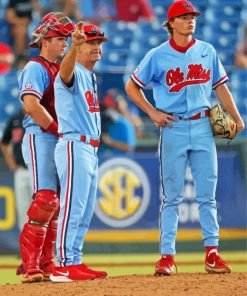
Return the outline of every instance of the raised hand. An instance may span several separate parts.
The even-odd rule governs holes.
[[[83,44],[86,40],[86,35],[84,34],[83,25],[83,21],[82,23],[81,21],[76,24],[76,27],[73,33],[71,34],[72,42],[75,46],[79,46]]]

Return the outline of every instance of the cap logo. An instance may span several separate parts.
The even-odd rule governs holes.
[[[191,4],[189,2],[185,1],[183,4],[183,5],[186,9],[190,9],[191,8]]]

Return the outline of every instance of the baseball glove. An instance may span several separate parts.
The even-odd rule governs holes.
[[[221,105],[217,104],[210,109],[210,121],[212,130],[214,135],[223,138],[233,139],[236,136],[237,132],[237,126],[230,115],[225,112]]]

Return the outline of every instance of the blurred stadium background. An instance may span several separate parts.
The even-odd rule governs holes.
[[[142,137],[138,139],[135,152],[127,156],[121,155],[100,155],[100,166],[99,197],[92,223],[85,245],[85,253],[159,253],[159,205],[160,201],[159,176],[157,149],[159,133],[153,126],[145,114],[139,112],[144,124]],[[101,26],[111,41],[104,45],[104,55],[101,61],[97,64],[96,69],[99,85],[99,99],[103,98],[110,89],[118,89],[124,96],[124,83],[148,50],[167,40],[168,36],[167,32],[163,29],[162,24],[166,18],[167,8],[173,1],[169,0],[151,0],[150,3],[156,16],[156,20],[151,22],[144,21],[132,22],[126,22],[114,20],[102,22]],[[244,29],[247,24],[247,0],[194,0],[193,3],[202,14],[198,19],[195,37],[213,44],[229,76],[228,85],[233,95],[239,110],[247,126],[247,69],[237,68],[234,64],[234,57],[238,45],[244,41]],[[228,146],[226,141],[216,139],[218,149],[219,169],[219,182],[217,190],[217,196],[219,215],[219,221],[221,228],[221,248],[228,251],[235,250],[246,251],[247,245],[246,227],[247,223],[247,160],[247,134],[246,129]],[[7,167],[0,153],[0,254],[18,254],[18,239],[19,233],[16,223],[15,198],[13,191],[13,176]],[[197,251],[203,251],[197,208],[194,198],[194,187],[192,178],[188,167],[185,186],[185,198],[180,209],[180,221],[177,248],[178,252]],[[20,110],[21,105],[18,99],[18,85],[17,78],[20,70],[13,67],[11,71],[0,76],[0,140],[4,128],[11,117]],[[9,0],[0,0],[0,41],[13,46],[9,25],[5,18],[5,11]],[[28,29],[28,38],[30,38],[32,30],[39,21],[39,17],[35,16]],[[148,88],[145,92],[148,98],[152,101],[152,93]],[[29,57],[38,53],[28,50],[26,53]],[[49,0],[43,1],[43,5],[49,4]],[[215,99],[212,95],[212,105]]]

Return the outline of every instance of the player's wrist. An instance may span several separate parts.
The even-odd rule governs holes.
[[[154,112],[156,112],[156,109],[155,108],[151,108],[146,111],[147,115],[151,118],[153,117]]]
[[[56,121],[54,119],[50,124],[45,130],[47,132],[49,132],[57,136],[58,138],[59,136],[58,129],[58,125]]]
[[[80,49],[80,44],[79,46],[76,42],[72,42],[71,47],[72,53],[76,55],[79,53]]]

